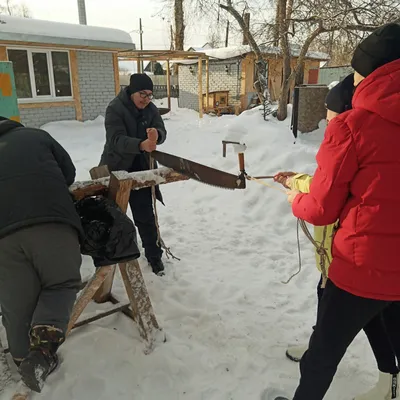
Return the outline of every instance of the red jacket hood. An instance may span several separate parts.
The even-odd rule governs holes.
[[[400,60],[396,60],[379,68],[360,83],[355,92],[353,99],[353,109],[361,108],[377,114],[384,119],[394,123],[400,125],[400,111],[398,107],[400,100]]]

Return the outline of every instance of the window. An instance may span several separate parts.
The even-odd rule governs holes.
[[[38,101],[42,100],[61,99],[72,98],[72,93],[69,56],[68,51],[32,50],[8,49],[8,58],[13,64],[18,100],[34,100]]]

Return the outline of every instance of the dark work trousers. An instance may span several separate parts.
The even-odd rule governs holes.
[[[14,359],[21,359],[26,357],[30,347],[29,332],[32,326],[47,325],[54,326],[62,330],[65,334],[72,310],[81,282],[80,270],[81,262],[80,248],[77,231],[69,225],[60,223],[48,223],[20,229],[0,240],[0,302],[4,325],[11,354]]]
[[[157,240],[158,238],[154,212],[151,187],[138,190],[132,190],[131,193],[129,202],[133,217],[134,222],[139,232],[145,252],[145,255],[149,263],[160,260],[162,256],[162,249],[157,244]],[[142,171],[149,168],[148,160],[143,155],[135,157],[132,167],[132,171]]]
[[[400,358],[400,308],[393,304],[389,306],[381,313],[375,317],[363,328],[375,357],[379,371],[385,373],[398,374],[398,362]],[[318,314],[320,309],[321,300],[324,290],[321,286],[322,282],[322,275],[317,287],[318,307]]]
[[[320,302],[316,326],[310,340],[309,348],[302,358],[300,365],[301,376],[299,385],[294,396],[293,400],[322,400],[329,388],[338,366],[348,347],[360,331],[372,320],[388,309],[389,306],[393,308],[392,313],[400,313],[400,302],[391,302],[362,298],[351,294],[335,286],[329,279]],[[397,325],[400,322],[398,317]]]
[[[162,249],[157,244],[157,231],[152,201],[152,195],[151,188],[145,188],[138,190],[132,190],[131,193],[129,202],[132,212],[134,222],[138,229],[142,242],[147,260],[151,263],[153,259],[155,261],[161,259],[162,253]]]

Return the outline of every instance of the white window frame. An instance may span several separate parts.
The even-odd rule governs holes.
[[[73,79],[72,74],[70,54],[68,50],[41,48],[7,47],[7,50],[23,50],[27,52],[30,80],[32,94],[32,98],[18,98],[18,103],[22,104],[31,103],[59,102],[72,101],[74,97],[72,79]],[[56,89],[54,76],[52,56],[51,52],[60,52],[67,53],[68,59],[69,74],[70,78],[71,96],[56,97]],[[47,56],[47,62],[49,77],[50,91],[50,95],[43,96],[37,95],[33,64],[33,57],[32,53],[45,53]]]

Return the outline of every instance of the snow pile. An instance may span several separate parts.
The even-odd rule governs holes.
[[[205,49],[201,49],[196,52],[204,53],[212,59],[224,60],[239,57],[253,51],[249,45],[239,45],[237,46],[232,46],[220,48]],[[278,55],[281,53],[281,49],[279,47],[267,46],[261,46],[260,49],[264,54],[274,55]],[[313,52],[311,51],[307,53],[306,57],[311,59],[320,60],[327,60],[330,58],[327,54],[320,52]],[[291,53],[293,57],[298,57],[300,53],[301,49],[295,46],[292,46]],[[181,61],[178,63],[185,64],[192,64],[198,62],[189,60],[187,61]]]
[[[275,388],[291,395],[298,382],[298,365],[285,358],[286,345],[307,341],[315,320],[316,297],[315,288],[319,279],[311,244],[301,235],[303,271],[287,285],[282,283],[298,268],[296,223],[284,194],[249,181],[246,190],[231,191],[208,186],[191,180],[161,186],[166,206],[158,208],[162,237],[180,261],[166,260],[166,276],[158,277],[152,274],[144,259],[140,260],[144,276],[157,318],[166,333],[167,343],[159,344],[151,355],[145,355],[137,329],[122,313],[75,330],[60,350],[64,360],[58,372],[50,377],[40,397],[44,400],[94,399],[147,400],[229,400],[259,399],[266,388]],[[209,117],[200,120],[194,111],[173,109],[166,120],[168,139],[159,149],[235,174],[239,172],[238,158],[233,146],[229,146],[226,158],[222,157],[222,139],[233,140],[246,144],[245,161],[249,175],[270,175],[282,170],[314,173],[315,155],[323,134],[323,130],[302,136],[296,143],[288,127],[289,122],[264,121],[260,109],[252,109],[239,116]],[[71,153],[77,167],[79,179],[86,180],[92,167],[98,163],[104,142],[103,120],[99,117],[96,121],[84,123],[73,122],[49,124],[44,127]],[[327,400],[346,400],[372,386],[377,371],[365,338],[362,334],[351,347],[340,367]],[[91,261],[86,257],[81,274],[86,277],[94,272]],[[123,285],[118,277],[113,290],[118,297],[124,297]],[[107,309],[109,304],[99,305],[91,304],[86,314]]]
[[[86,40],[90,40],[128,44],[133,46],[132,39],[130,35],[126,32],[118,29],[100,27],[75,24],[64,23],[27,18],[23,18],[4,15],[0,15],[0,34],[17,34],[24,35],[27,41],[32,41],[31,35],[39,35],[51,38],[68,38]]]

